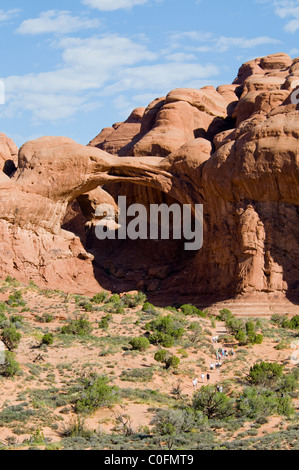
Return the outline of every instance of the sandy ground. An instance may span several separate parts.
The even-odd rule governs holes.
[[[37,291],[29,289],[24,295],[28,311],[22,313],[26,324],[26,328],[16,354],[24,375],[11,379],[0,378],[1,393],[0,400],[0,411],[6,407],[20,404],[20,394],[27,396],[23,401],[28,401],[28,391],[35,389],[47,389],[53,386],[59,390],[63,390],[68,382],[78,379],[85,371],[92,370],[110,378],[111,383],[123,389],[149,389],[171,396],[174,387],[180,383],[182,394],[191,399],[194,392],[193,379],[198,378],[198,388],[207,383],[206,377],[203,382],[200,374],[211,374],[210,384],[221,385],[229,379],[233,379],[239,370],[245,375],[251,366],[259,360],[285,363],[291,368],[290,357],[293,351],[289,349],[278,351],[274,349],[275,344],[272,338],[266,338],[263,344],[254,346],[250,349],[245,361],[237,361],[237,356],[224,358],[222,368],[210,372],[210,365],[216,362],[215,354],[190,347],[187,351],[188,357],[183,357],[177,373],[167,372],[153,359],[158,347],[152,346],[144,353],[129,353],[121,348],[130,349],[127,339],[143,335],[142,325],[136,325],[140,308],[127,310],[126,315],[114,315],[108,331],[100,330],[97,326],[98,322],[105,314],[97,312],[87,314],[89,320],[94,326],[93,336],[103,339],[103,343],[83,343],[76,340],[64,345],[57,333],[69,318],[80,313],[73,299],[53,293],[46,296]],[[111,408],[100,409],[86,419],[86,424],[89,429],[110,432],[115,428],[117,417],[121,415],[129,415],[130,424],[134,430],[150,425],[153,415],[153,403],[142,403],[138,400],[125,400]],[[70,406],[69,412],[65,414],[61,413],[61,409],[51,410],[53,417],[57,416],[57,429],[34,422],[26,424],[24,434],[16,436],[9,426],[0,426],[0,442],[4,443],[13,436],[20,442],[31,436],[34,429],[41,429],[46,437],[55,442],[61,440],[61,430],[72,420],[73,412]],[[121,373],[135,369],[145,369],[153,367],[154,371],[152,380],[147,383],[122,381]],[[220,343],[214,344],[211,337],[227,333],[223,322],[216,322],[216,328],[212,328],[209,320],[188,317],[188,321],[198,322],[203,329],[208,329],[212,336],[205,337],[214,349],[224,346]],[[38,347],[46,329],[53,333],[56,339],[53,345],[42,352]],[[274,417],[258,431],[261,434],[273,432],[282,421],[281,417]],[[47,324],[37,322],[36,315],[40,316],[45,312],[53,314],[54,320]],[[40,366],[42,370],[39,375],[33,377],[30,371],[32,365]],[[11,290],[0,294],[0,302],[8,299]],[[170,350],[179,356],[181,347],[176,346]],[[112,345],[114,338],[119,339]],[[51,373],[51,380],[46,379]]]

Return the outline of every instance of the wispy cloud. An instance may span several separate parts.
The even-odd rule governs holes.
[[[19,9],[11,9],[9,10],[0,10],[0,22],[5,22],[9,21],[14,18],[18,16],[21,10]]]
[[[148,2],[148,0],[82,0],[83,4],[97,9],[101,11],[114,11],[120,9],[129,9],[137,5],[142,5]]]
[[[299,0],[275,0],[273,3],[275,8],[275,12],[280,18],[284,19],[288,19],[288,21],[284,28],[285,31],[289,33],[295,33],[299,28]]]
[[[69,34],[80,30],[96,28],[100,26],[100,21],[97,19],[91,19],[85,16],[72,16],[69,11],[49,10],[40,13],[39,17],[24,20],[19,27],[16,32],[25,35],[34,35],[54,33],[55,34]]]
[[[101,106],[106,96],[113,96],[113,100],[122,108],[129,102],[122,97],[127,93],[134,93],[160,96],[176,86],[199,87],[205,85],[219,73],[219,68],[212,64],[191,63],[192,56],[175,54],[165,59],[162,54],[152,52],[142,40],[138,41],[117,35],[100,36],[84,39],[69,37],[54,41],[51,46],[61,51],[60,61],[62,65],[57,69],[42,73],[10,76],[5,79],[7,104],[5,108],[1,110],[4,115],[11,117],[21,114],[25,111],[29,111],[32,115],[35,122],[44,121],[56,121],[74,116],[78,111],[83,112],[94,107]]]
[[[232,48],[239,49],[251,49],[261,45],[278,44],[282,42],[280,40],[266,36],[260,36],[251,38],[241,37],[216,36],[208,32],[189,31],[175,34],[171,38],[170,45],[171,49],[183,48],[190,51],[203,53],[206,52],[214,52],[222,53],[227,51]]]

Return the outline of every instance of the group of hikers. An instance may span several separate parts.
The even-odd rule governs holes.
[[[229,353],[226,348],[220,348],[219,349],[215,351],[216,359],[217,363],[211,363],[210,367],[210,371],[212,372],[216,369],[218,369],[222,367],[222,359],[230,356],[234,357],[235,353],[234,349],[231,349]],[[202,373],[201,375],[202,383],[204,383],[206,378],[207,379],[208,384],[211,379],[211,377],[210,373],[204,374],[206,373]],[[194,379],[193,380],[193,386],[194,390],[196,390],[198,386],[198,379],[196,378]],[[212,338],[212,340],[213,344],[217,344],[220,337],[216,336]],[[221,393],[223,392],[223,387],[218,385],[217,386],[217,391]]]

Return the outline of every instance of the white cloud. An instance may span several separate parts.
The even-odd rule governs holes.
[[[99,106],[107,99],[120,109],[129,108],[128,93],[153,96],[161,96],[176,87],[200,87],[208,84],[219,72],[219,68],[211,64],[202,65],[197,62],[192,63],[193,55],[176,54],[161,63],[162,55],[158,55],[150,51],[144,41],[138,42],[116,35],[83,39],[77,38],[64,38],[53,42],[51,46],[61,51],[61,67],[45,72],[11,76],[4,79],[6,87],[6,106],[0,108],[0,115],[10,117],[21,116],[24,111],[30,112],[33,117],[34,122],[47,121],[57,121],[61,119],[69,119],[79,111],[83,112]]]
[[[98,19],[90,19],[85,16],[72,16],[69,11],[52,10],[40,12],[40,15],[36,18],[28,19],[23,21],[17,31],[17,33],[22,34],[36,35],[49,33],[60,34],[69,34],[79,30],[96,28],[100,26],[100,23]]]
[[[271,2],[274,8],[275,14],[282,19],[287,19],[288,21],[284,27],[284,30],[288,33],[295,33],[299,28],[299,0],[263,0],[263,2],[259,0],[259,3],[267,3]]]
[[[126,90],[149,91],[157,91],[161,94],[165,94],[172,89],[178,87],[200,87],[207,84],[203,80],[218,75],[219,69],[214,65],[210,64],[203,66],[197,63],[180,63],[174,62],[168,63],[158,64],[128,68],[122,71],[121,77],[111,85],[107,86],[105,90],[106,94],[114,94],[122,92]]]
[[[95,8],[101,11],[114,11],[120,9],[129,9],[137,5],[141,5],[145,4],[149,0],[83,0],[82,3],[93,8]]]
[[[0,22],[4,22],[9,21],[13,18],[19,15],[20,11],[20,9],[10,9],[12,10],[3,11],[5,10],[0,10]]]
[[[274,44],[278,44],[282,42],[277,39],[266,36],[261,36],[252,38],[238,37],[216,36],[210,33],[204,33],[196,31],[189,31],[187,32],[179,33],[172,36],[170,45],[170,49],[174,50],[178,48],[189,51],[205,53],[208,52],[217,52],[222,53],[227,51],[232,48],[243,49],[251,49],[261,45]],[[193,45],[191,46],[186,44],[186,40],[192,41]]]

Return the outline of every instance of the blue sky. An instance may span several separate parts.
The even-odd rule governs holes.
[[[43,135],[62,135],[70,137],[79,143],[86,144],[105,127],[125,119],[135,107],[144,106],[157,97],[163,96],[173,88],[182,87],[198,88],[211,84],[215,86],[233,82],[240,65],[249,59],[277,52],[286,52],[294,58],[299,56],[299,0],[227,0],[130,0],[55,0],[39,2],[31,0],[2,0],[0,6],[1,79],[6,86],[6,104],[0,106],[0,132],[4,132],[15,140],[18,145]]]

